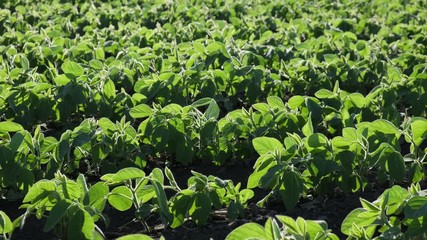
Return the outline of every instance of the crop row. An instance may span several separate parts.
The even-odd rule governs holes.
[[[231,180],[223,180],[213,176],[206,176],[193,171],[193,176],[188,179],[188,189],[180,189],[168,167],[164,171],[170,185],[166,185],[164,172],[157,168],[148,175],[138,168],[124,168],[115,173],[102,176],[101,181],[89,186],[84,176],[80,174],[75,182],[58,172],[52,180],[40,180],[31,187],[23,200],[22,207],[28,210],[12,222],[4,212],[0,211],[0,233],[6,239],[11,239],[14,229],[24,226],[26,218],[34,214],[38,219],[45,218],[44,231],[54,231],[57,237],[71,239],[104,239],[104,235],[97,222],[101,221],[108,227],[110,218],[103,212],[107,202],[117,211],[124,211],[133,207],[135,211],[134,222],[140,222],[149,231],[149,227],[144,220],[156,214],[164,224],[173,228],[178,227],[189,219],[200,225],[206,224],[212,210],[227,206],[228,218],[232,220],[244,216],[247,204],[254,194],[252,190],[244,189],[240,190],[240,183],[235,186]],[[421,189],[419,184],[413,184],[406,190],[398,185],[386,190],[375,202],[369,202],[361,197],[360,201],[363,207],[355,209],[346,216],[340,230],[351,239],[370,239],[379,231],[378,239],[394,237],[426,237],[425,208],[427,202],[426,191]],[[248,223],[237,228],[227,236],[226,240],[255,238],[276,240],[291,237],[306,239],[339,239],[329,230],[325,221],[307,221],[301,218],[294,220],[290,217],[278,215],[267,220],[264,227],[256,223]],[[118,239],[152,239],[147,236],[139,235],[129,235]],[[174,195],[168,199],[165,189],[173,191]]]
[[[267,103],[258,103],[248,110],[236,110],[217,120],[219,113],[218,105],[211,99],[202,99],[186,107],[173,104],[162,107],[156,105],[152,108],[145,104],[139,105],[129,111],[131,116],[144,119],[136,129],[123,118],[115,123],[106,118],[99,119],[87,118],[77,127],[62,134],[59,139],[43,134],[41,126],[37,127],[33,134],[23,129],[21,125],[8,121],[0,122],[0,129],[3,139],[0,143],[0,153],[4,161],[0,162],[1,194],[9,199],[19,197],[21,192],[25,193],[35,181],[44,178],[51,178],[58,171],[69,174],[83,173],[96,176],[116,171],[124,167],[132,166],[144,168],[149,158],[159,159],[163,157],[169,161],[189,165],[194,159],[209,160],[222,165],[228,158],[250,163],[255,150],[260,156],[254,164],[254,173],[249,177],[248,186],[280,190],[286,180],[295,184],[291,204],[284,200],[287,207],[292,208],[306,191],[313,188],[320,192],[327,192],[338,186],[347,192],[356,191],[365,187],[368,181],[366,177],[370,172],[376,171],[378,181],[402,182],[407,176],[411,182],[421,181],[424,177],[424,168],[423,163],[426,157],[425,139],[427,132],[427,120],[421,117],[405,118],[401,126],[397,127],[387,120],[380,119],[370,122],[361,122],[354,124],[348,119],[332,118],[341,126],[340,133],[333,137],[328,137],[320,130],[334,127],[325,117],[322,122],[316,123],[315,111],[309,109],[317,106],[321,110],[312,97],[293,96],[286,105],[277,97],[269,97]],[[345,102],[356,105],[351,97],[356,95],[349,94]],[[197,109],[207,105],[205,112]],[[347,112],[346,116],[356,115]],[[304,118],[304,113],[309,114]]]

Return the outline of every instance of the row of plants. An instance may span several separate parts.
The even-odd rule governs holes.
[[[165,174],[159,169],[154,169],[149,176],[137,168],[124,168],[116,173],[104,175],[99,182],[89,186],[84,176],[80,175],[75,182],[58,172],[53,180],[42,180],[34,184],[24,198],[22,208],[28,209],[24,214],[12,222],[4,212],[0,211],[0,231],[4,239],[11,239],[14,229],[24,226],[26,218],[33,214],[39,219],[45,218],[44,232],[53,231],[58,238],[77,239],[104,239],[104,235],[97,223],[100,219],[108,227],[109,219],[103,211],[107,202],[118,211],[124,211],[133,207],[135,211],[134,221],[141,222],[145,227],[149,228],[145,221],[150,215],[157,215],[163,223],[173,228],[178,227],[189,218],[198,225],[206,224],[212,209],[228,206],[228,218],[233,219],[244,216],[248,201],[253,197],[253,192],[248,189],[240,190],[240,184],[234,185],[230,180],[223,180],[213,176],[208,177],[196,172],[188,180],[188,189],[181,189],[176,182],[170,170],[166,167]],[[425,223],[427,198],[426,191],[421,189],[419,184],[412,184],[407,190],[399,186],[394,186],[384,191],[378,199],[373,202],[360,198],[362,207],[355,209],[346,216],[340,230],[351,239],[378,239],[426,237],[427,224]],[[305,220],[299,217],[295,220],[286,216],[278,215],[267,220],[264,227],[256,223],[247,223],[233,230],[225,239],[280,239],[291,237],[298,239],[339,239],[329,230],[325,221]],[[130,235],[118,239],[145,239],[143,235]],[[166,190],[172,190],[174,193],[168,200]],[[165,184],[165,175],[170,185]]]
[[[38,126],[32,134],[16,123],[8,121],[0,122],[0,132],[3,138],[0,143],[0,154],[2,158],[0,174],[2,180],[1,189],[2,196],[12,199],[21,197],[35,181],[44,178],[51,178],[58,171],[76,176],[81,173],[97,176],[116,171],[121,168],[132,166],[144,168],[148,160],[165,158],[167,162],[189,165],[197,159],[224,165],[226,160],[243,161],[250,163],[255,150],[260,156],[254,165],[254,172],[249,178],[249,186],[267,188],[278,190],[283,182],[282,176],[289,176],[291,171],[299,181],[300,189],[294,199],[296,204],[304,189],[317,189],[321,192],[327,192],[338,186],[347,192],[354,192],[365,188],[367,181],[366,176],[373,171],[377,171],[379,181],[402,182],[407,176],[411,182],[418,182],[423,179],[425,170],[423,163],[426,157],[425,142],[427,134],[427,119],[419,117],[404,118],[399,128],[383,118],[369,122],[358,120],[363,118],[364,97],[358,94],[335,93],[320,89],[316,94],[320,98],[326,95],[330,107],[313,97],[294,96],[285,104],[279,97],[269,97],[266,103],[256,103],[248,110],[236,110],[219,119],[219,107],[213,99],[202,99],[188,106],[182,107],[176,104],[164,106],[140,104],[128,112],[134,119],[143,119],[137,128],[123,118],[115,123],[106,118],[87,118],[78,126],[72,130],[67,130],[58,139],[52,136],[45,136],[42,126]],[[331,108],[335,104],[339,105],[335,108]],[[339,99],[343,95],[344,100]]]

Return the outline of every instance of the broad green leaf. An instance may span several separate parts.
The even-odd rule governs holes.
[[[280,170],[284,168],[280,165],[276,165],[272,167],[268,169],[268,170],[260,179],[258,185],[258,187],[266,189],[271,189],[275,186],[278,179],[279,178]]]
[[[302,129],[302,133],[307,137],[313,134],[314,134],[314,130],[311,118],[311,112],[308,118],[307,117],[307,121],[306,123],[303,127]]]
[[[154,168],[156,169],[153,169],[151,173],[151,177],[162,185],[164,184],[164,176],[162,170],[158,168]]]
[[[415,219],[423,217],[425,219],[427,219],[427,197],[415,196],[410,199],[409,200],[404,208],[405,219],[406,218],[411,219]]]
[[[219,117],[220,110],[215,100],[211,99],[211,100],[207,109],[204,114],[207,119],[213,118],[216,119]]]
[[[193,202],[189,210],[189,214],[194,222],[200,226],[206,224],[210,215],[211,209],[211,201],[205,193],[199,192],[194,195]]]
[[[254,188],[259,186],[261,178],[267,174],[267,171],[276,163],[269,161],[269,165],[264,168],[260,169],[257,168],[249,177],[247,183],[247,188]]]
[[[85,73],[85,69],[79,64],[75,62],[71,61],[66,61],[68,62],[64,62],[61,66],[61,70],[62,69],[64,73],[69,74],[71,74],[75,76],[76,77],[78,77],[84,74]]]
[[[265,103],[256,103],[252,105],[253,108],[263,113],[269,112],[270,110],[269,105]]]
[[[93,238],[93,232],[95,229],[95,225],[93,220],[89,213],[86,210],[78,209],[70,219],[68,223],[68,233],[67,231],[68,238],[66,239],[73,240],[78,240],[87,239],[89,240]]]
[[[345,234],[346,235],[350,235],[351,229],[353,228],[353,224],[354,224],[360,228],[368,226],[376,221],[376,217],[361,217],[360,215],[363,213],[368,212],[362,208],[356,208],[347,215],[343,222],[341,226],[341,232]]]
[[[267,240],[266,236],[265,235],[264,227],[256,223],[247,223],[239,227],[234,230],[229,234],[227,236],[225,240]]]
[[[132,198],[132,193],[130,189],[124,186],[119,186],[115,188],[114,188],[108,196],[108,201],[112,207],[113,206],[116,209],[120,211],[125,211],[131,208],[133,203]]]
[[[103,63],[100,61],[95,59],[91,59],[93,60],[89,61],[89,66],[94,69],[97,70],[102,70],[103,68]]]
[[[381,211],[381,209],[379,207],[363,198],[359,198],[360,201],[364,209],[368,211]]]
[[[196,108],[199,107],[204,106],[210,104],[210,103],[212,99],[208,97],[204,98],[202,98],[198,100],[197,100],[191,104],[191,106]]]
[[[387,160],[386,165],[386,169],[389,173],[391,178],[396,181],[401,182],[402,182],[405,176],[405,165],[404,160],[400,153],[396,151],[394,151],[389,154],[387,154],[386,158]]]
[[[116,96],[116,88],[114,82],[111,80],[107,80],[104,84],[103,92],[106,97],[112,99]]]
[[[366,102],[365,98],[362,94],[358,93],[351,93],[349,96],[350,99],[354,106],[358,107],[359,108],[363,108],[365,106]]]
[[[29,70],[30,66],[29,60],[24,56],[22,56],[20,57],[22,69],[25,70]]]
[[[298,202],[303,192],[303,183],[300,174],[294,171],[287,171],[289,172],[285,172],[283,178],[283,182],[281,186],[279,191],[281,198],[285,205],[286,209],[290,210],[294,208]]]
[[[328,99],[337,97],[337,94],[329,90],[325,89],[322,89],[318,90],[315,94],[316,97],[320,99]]]
[[[174,177],[174,175],[173,175],[171,170],[167,167],[165,167],[165,174],[169,182],[169,184],[173,187],[177,189],[179,189],[179,187]]]
[[[281,98],[280,98],[276,96],[269,96],[267,99],[267,101],[268,105],[272,108],[278,108],[280,110],[284,110],[285,108],[285,106]]]
[[[427,119],[419,117],[414,117],[411,122],[411,130],[413,138],[414,141],[417,146],[420,146],[423,141],[423,140],[427,139]]]
[[[27,202],[31,202],[35,200],[44,192],[52,192],[56,191],[56,185],[53,181],[42,179],[44,180],[41,180],[36,183],[30,188],[23,201],[23,203]]]
[[[292,109],[296,109],[300,106],[305,102],[305,98],[302,96],[297,95],[292,97],[288,100],[288,106]]]
[[[162,185],[157,181],[155,180],[151,180],[151,182],[153,186],[157,197],[157,201],[161,212],[162,217],[168,222],[166,223],[172,223],[173,221],[173,217],[169,210],[168,204],[168,200],[165,192]]]
[[[93,204],[100,199],[102,199],[108,195],[109,191],[109,189],[107,185],[103,182],[99,182],[90,187],[90,188],[88,192],[89,201],[89,205],[91,205]]]
[[[106,131],[111,130],[115,130],[116,128],[115,124],[109,119],[107,118],[101,118],[98,120],[98,124],[102,129],[102,130]]]
[[[46,232],[47,232],[54,228],[57,223],[66,215],[68,210],[72,203],[68,200],[59,200],[52,209],[47,218],[44,227],[43,231]]]
[[[279,226],[276,220],[270,217],[269,217],[266,222],[264,227],[265,229],[265,234],[268,240],[269,239],[281,239],[281,231]]]
[[[14,228],[12,223],[10,219],[6,214],[6,213],[0,210],[0,234],[6,234],[12,232]]]
[[[405,199],[407,198],[409,194],[407,190],[401,187],[401,186],[396,185],[391,188],[385,190],[381,196],[381,200],[383,205],[383,210],[386,206],[387,208],[386,213],[389,215],[396,214],[394,213],[399,213],[401,209],[405,203]]]
[[[373,129],[372,130],[381,132],[385,134],[395,134],[399,133],[399,131],[397,127],[393,124],[387,120],[383,119],[379,119],[369,123],[369,128]]]
[[[66,180],[62,182],[59,189],[61,189],[63,194],[65,198],[72,200],[76,200],[80,198],[83,194],[83,192],[80,187],[77,183],[71,180],[66,179]]]
[[[268,137],[257,137],[259,138],[254,138],[252,141],[252,143],[255,149],[259,155],[262,155],[270,152],[274,152],[276,150],[280,150],[284,148],[281,142],[278,140],[274,138]]]
[[[64,74],[59,74],[61,75],[56,76],[54,79],[55,84],[58,86],[64,86],[72,80],[69,78]]]
[[[171,228],[175,228],[181,226],[184,222],[189,209],[193,203],[193,199],[194,191],[190,190],[189,188],[178,193],[174,199],[172,201],[171,211],[173,215],[173,221],[171,224]]]
[[[142,234],[129,234],[131,235],[126,235],[118,238],[115,240],[152,240],[154,239],[150,237],[150,236]]]
[[[303,235],[303,234],[299,228],[299,227],[293,218],[292,218],[288,216],[287,216],[280,215],[276,216],[280,222],[284,224],[284,227],[289,233],[294,234]]]
[[[80,188],[83,193],[85,194],[87,193],[89,189],[88,188],[88,184],[87,186],[86,180],[84,175],[80,173],[76,180],[76,182]]]
[[[115,182],[122,182],[133,179],[141,178],[145,177],[145,172],[142,170],[137,168],[131,167],[127,167],[129,168],[124,168],[120,170],[112,176],[112,181]]]
[[[17,132],[25,129],[19,124],[14,122],[8,121],[2,121],[4,122],[0,122],[0,132]]]
[[[129,113],[131,117],[136,118],[143,118],[148,117],[152,115],[153,111],[148,105],[144,104],[140,104],[132,108]]]

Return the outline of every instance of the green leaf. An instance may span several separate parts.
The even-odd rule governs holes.
[[[229,234],[227,236],[225,240],[267,240],[266,236],[265,235],[264,227],[256,223],[247,223],[239,227],[234,230]]]
[[[364,209],[368,211],[381,211],[381,209],[379,207],[372,203],[362,198],[359,198],[360,201]]]
[[[307,228],[307,232],[310,237],[310,239],[316,239],[315,237],[320,235],[324,235],[327,229],[324,229],[320,223],[319,225],[319,222],[324,224],[326,227],[327,225],[325,221],[317,221],[307,220],[306,223]]]
[[[384,191],[380,198],[383,202],[383,210],[386,206],[387,208],[386,212],[388,214],[386,215],[390,215],[401,212],[399,210],[405,203],[405,199],[407,198],[409,194],[407,190],[401,187],[401,186],[396,185]]]
[[[281,239],[281,231],[279,226],[276,220],[270,217],[269,217],[266,222],[265,225],[265,234],[268,240],[269,239]]]
[[[133,203],[132,198],[132,193],[130,189],[124,186],[119,186],[115,188],[114,188],[108,196],[108,201],[112,207],[113,206],[116,209],[120,211],[125,211],[131,208]]]
[[[89,66],[94,69],[97,70],[102,70],[103,68],[103,63],[101,61],[94,59],[93,59],[89,61]]]
[[[196,193],[193,199],[193,202],[189,210],[189,213],[195,223],[200,226],[206,224],[210,215],[211,209],[211,202],[209,198],[205,193],[199,192],[197,193]]]
[[[71,206],[71,202],[70,202],[66,200],[59,200],[52,209],[49,215],[46,220],[43,231],[46,232],[47,232],[54,228],[55,226],[67,213],[68,208]]]
[[[171,171],[168,167],[165,167],[165,174],[167,178],[169,181],[170,185],[176,189],[180,189],[174,177],[174,176]]]
[[[265,113],[270,111],[269,105],[265,103],[256,103],[252,105],[253,108],[261,112],[261,113]]]
[[[191,106],[195,108],[203,106],[210,104],[210,103],[212,99],[208,97],[204,98],[202,98],[192,103]]]
[[[75,182],[71,180],[66,179],[66,180],[62,182],[60,186],[59,186],[63,193],[65,198],[72,200],[76,200],[80,198],[83,194],[83,192],[79,185]]]
[[[12,223],[10,219],[6,214],[6,213],[0,210],[0,234],[7,234],[13,231],[14,228]]]
[[[129,167],[120,170],[112,176],[112,181],[115,182],[123,182],[129,180],[146,177],[145,176],[145,172],[139,168]]]
[[[151,182],[153,186],[157,197],[157,201],[161,212],[161,216],[169,223],[172,223],[173,221],[173,217],[169,210],[168,206],[168,202],[167,197],[162,185],[157,181],[155,180],[151,180]]]
[[[314,134],[314,130],[311,118],[311,113],[310,113],[307,119],[307,121],[305,125],[304,125],[302,129],[302,133],[307,137],[313,134]]]
[[[425,197],[417,196],[413,196],[407,203],[404,209],[404,213],[406,218],[411,219],[416,219],[422,217],[427,220],[427,198]]]
[[[95,228],[95,225],[93,220],[89,213],[84,210],[80,209],[75,212],[75,213],[70,219],[68,223],[68,231],[67,233],[68,237],[67,239],[73,240],[92,239],[93,237],[93,232]]]
[[[99,182],[90,187],[90,188],[88,192],[89,201],[89,205],[91,205],[98,201],[99,199],[103,199],[108,195],[109,191],[109,189],[107,185],[103,182]]]
[[[115,240],[152,240],[154,239],[149,236],[142,234],[129,234],[131,235],[126,235],[118,238]]]
[[[279,215],[277,216],[276,216],[281,223],[283,223],[285,228],[288,232],[292,234],[296,234],[302,236],[303,234],[301,231],[301,230],[297,224],[294,219],[288,216]]]
[[[384,119],[379,119],[374,121],[369,124],[369,128],[373,130],[373,131],[377,131],[381,132],[385,134],[395,134],[399,133],[399,131],[397,127],[389,121]]]
[[[305,98],[301,96],[297,95],[292,97],[288,100],[288,106],[292,109],[296,109],[300,106],[305,102]]]
[[[193,202],[193,195],[195,194],[194,191],[190,190],[189,188],[178,193],[172,202],[171,211],[173,215],[173,221],[171,224],[171,228],[175,228],[181,226],[184,222],[189,209]]]
[[[356,106],[358,108],[363,108],[365,106],[366,102],[365,98],[362,94],[358,93],[351,93],[349,96],[350,99],[354,106]]]
[[[131,117],[136,118],[143,118],[148,117],[152,115],[153,111],[147,104],[141,104],[132,108],[129,113]]]
[[[76,180],[77,185],[80,187],[81,191],[85,194],[88,192],[88,188],[85,177],[82,173],[80,173]]]
[[[28,70],[30,68],[30,64],[28,59],[24,56],[20,56],[21,64],[23,70]]]
[[[249,176],[247,183],[247,188],[254,188],[259,186],[260,185],[260,181],[263,176],[265,176],[268,171],[275,163],[271,162],[272,158],[271,158],[267,161],[269,161],[268,166],[267,166],[263,168],[262,169],[258,168]]]
[[[19,124],[14,122],[8,121],[2,121],[4,122],[0,122],[0,132],[17,132],[25,129]]]
[[[367,216],[363,216],[362,214],[368,211],[362,208],[356,208],[347,215],[343,222],[341,226],[341,232],[345,234],[346,235],[350,235],[351,230],[353,226],[354,223],[357,227],[362,228],[368,226],[376,221],[377,217]],[[372,216],[376,216],[378,215],[374,215]]]
[[[284,148],[281,142],[278,140],[274,138],[268,137],[257,137],[259,138],[254,138],[252,141],[252,143],[255,149],[259,155],[262,155],[270,152],[274,152],[276,150],[280,150]]]
[[[386,158],[387,160],[386,165],[386,169],[389,173],[391,178],[395,180],[395,181],[402,182],[405,176],[405,165],[404,160],[400,153],[396,151],[394,151],[389,154],[388,154]]]
[[[281,98],[280,98],[276,96],[269,96],[267,99],[267,101],[268,105],[272,108],[278,108],[280,110],[284,110],[285,108],[285,106]]]
[[[73,61],[66,61],[68,62],[64,62],[61,66],[61,68],[65,74],[71,74],[75,76],[76,77],[80,77],[78,76],[84,75],[85,71],[85,70],[82,66],[77,63]]]
[[[337,94],[333,92],[326,89],[322,89],[318,90],[315,94],[316,97],[320,99],[329,99],[337,97]]]
[[[422,142],[426,139],[427,139],[427,120],[424,118],[418,117],[414,117],[411,122],[411,130],[414,142],[415,142],[415,145],[420,146]]]
[[[152,179],[156,180],[158,182],[162,185],[164,184],[164,176],[162,170],[158,168],[156,168],[152,170],[151,175]]]
[[[204,114],[207,119],[211,119],[212,118],[217,119],[219,116],[220,110],[215,100],[211,99],[210,103],[207,109]]]
[[[284,174],[283,178],[283,182],[280,188],[279,192],[283,202],[284,202],[286,209],[290,210],[294,208],[298,202],[303,192],[303,183],[300,174],[294,171],[289,171]]]
[[[112,99],[116,97],[116,89],[115,85],[113,81],[109,79],[105,83],[104,81],[104,85],[103,92],[106,97]]]

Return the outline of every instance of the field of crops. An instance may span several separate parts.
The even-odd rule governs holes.
[[[289,0],[110,0],[0,0],[0,239],[153,239],[304,239],[427,239],[427,106],[427,2],[423,0]]]

